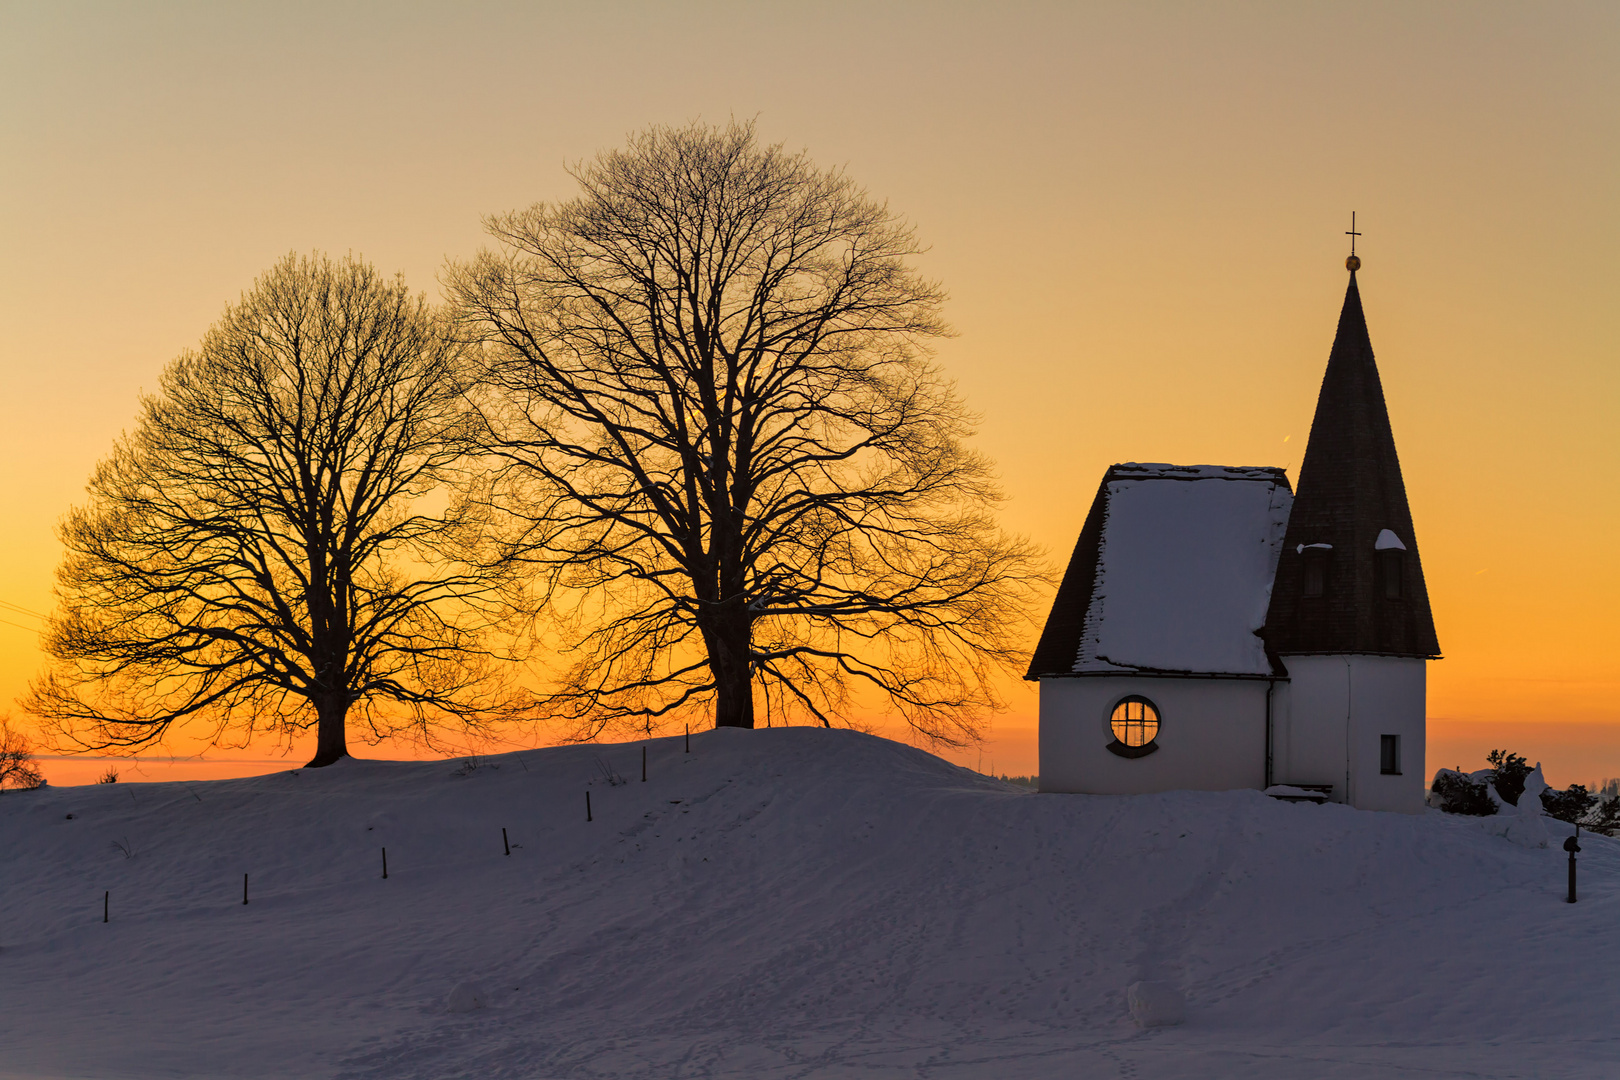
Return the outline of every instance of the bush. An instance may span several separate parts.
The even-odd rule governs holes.
[[[1486,816],[1496,813],[1498,808],[1490,793],[1492,787],[1502,801],[1517,806],[1532,768],[1525,757],[1505,750],[1493,750],[1487,756],[1491,767],[1468,775],[1459,770],[1441,769],[1435,774],[1428,803],[1450,813]],[[1615,781],[1605,780],[1599,792],[1591,792],[1583,785],[1575,784],[1563,790],[1547,788],[1541,794],[1542,810],[1553,818],[1610,835],[1620,833],[1620,790],[1611,796],[1610,787],[1620,788]]]
[[[32,748],[26,738],[11,729],[9,716],[0,716],[0,788],[33,789],[43,785],[45,779],[32,760]]]
[[[1503,801],[1516,806],[1524,790],[1526,778],[1533,770],[1524,757],[1504,750],[1493,750],[1486,757],[1494,772],[1493,785]]]
[[[1610,797],[1598,796],[1597,805],[1587,813],[1586,817],[1580,823],[1584,828],[1610,836],[1620,835],[1620,796]]]
[[[1543,808],[1549,816],[1573,824],[1584,822],[1599,799],[1597,795],[1589,793],[1585,786],[1576,784],[1562,791],[1549,788],[1542,793],[1541,800]]]
[[[1459,770],[1442,769],[1437,772],[1431,785],[1430,804],[1450,813],[1480,816],[1488,816],[1497,813],[1496,803],[1491,799],[1486,782],[1478,781]]]

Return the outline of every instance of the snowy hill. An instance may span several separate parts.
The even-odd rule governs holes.
[[[649,782],[641,782],[641,744],[547,749],[486,759],[486,764],[362,762],[235,781],[48,789],[0,797],[0,1075],[27,1077],[1094,1077],[1620,1076],[1613,1010],[1620,997],[1620,845],[1583,836],[1582,903],[1564,904],[1564,852],[1517,848],[1465,818],[1401,816],[1278,802],[1252,792],[1116,797],[1036,795],[957,768],[914,749],[846,731],[717,731],[649,744]],[[1144,977],[1177,985],[1188,999],[1184,1026],[1138,1029],[1125,1010],[1125,986]],[[450,991],[467,980],[482,987],[488,1007],[452,1013]],[[599,761],[629,780],[608,784]]]

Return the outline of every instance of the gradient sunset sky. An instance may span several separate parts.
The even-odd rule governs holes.
[[[1620,512],[1620,5],[1605,3],[853,4],[8,4],[0,9],[0,491],[0,711],[39,666],[35,613],[48,611],[59,548],[52,531],[166,362],[192,344],[253,279],[288,251],[356,252],[437,299],[440,267],[482,246],[481,216],[572,194],[565,168],[649,124],[756,117],[760,134],[848,173],[914,223],[930,250],[920,265],[949,288],[955,336],[938,356],[983,420],[978,446],[997,460],[1009,498],[1004,520],[1065,563],[1103,469],[1120,460],[1286,466],[1295,480],[1343,293],[1350,212],[1357,211],[1362,288],[1446,659],[1430,665],[1430,765],[1476,766],[1486,746],[1506,744],[1546,764],[1554,784],[1620,776],[1620,563],[1612,553]],[[1000,773],[1034,771],[1034,689],[1018,682],[981,758]],[[207,775],[268,769],[268,747],[218,753]],[[80,782],[102,766],[45,761],[53,781]],[[174,775],[154,764],[125,779]]]

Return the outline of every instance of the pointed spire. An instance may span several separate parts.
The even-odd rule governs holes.
[[[1437,657],[1439,650],[1404,484],[1353,266],[1306,450],[1263,633],[1269,649],[1278,654],[1370,654],[1412,657]]]

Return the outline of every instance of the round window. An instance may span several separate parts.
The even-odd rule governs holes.
[[[1110,724],[1116,741],[1124,747],[1134,750],[1149,746],[1156,738],[1160,723],[1158,710],[1147,698],[1131,695],[1117,704],[1112,714]]]

